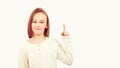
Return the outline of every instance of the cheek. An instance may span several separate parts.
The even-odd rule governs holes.
[[[32,22],[31,27],[35,26],[34,22],[33,24]]]
[[[34,24],[35,23],[31,24],[31,28],[34,32],[34,28],[37,26]]]
[[[44,29],[47,25],[47,23],[44,23],[43,25]]]
[[[45,23],[44,28],[47,26]]]
[[[34,26],[32,23],[31,26],[32,30]]]

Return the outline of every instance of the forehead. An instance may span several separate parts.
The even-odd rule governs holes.
[[[44,13],[40,12],[36,13],[33,17],[33,19],[47,19],[46,15]]]

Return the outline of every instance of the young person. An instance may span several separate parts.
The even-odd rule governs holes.
[[[28,35],[29,39],[24,43],[23,44],[20,49],[18,61],[18,68],[57,68],[57,59],[61,61],[66,64],[71,65],[73,61],[72,52],[72,47],[69,34],[66,30],[65,25],[63,25],[63,31],[61,35],[62,35],[63,41],[65,45],[66,49],[63,49],[63,48],[60,43],[60,42],[55,39],[49,38],[49,34],[50,26],[49,19],[47,13],[41,8],[37,8],[32,11],[34,12],[32,12],[28,22]]]

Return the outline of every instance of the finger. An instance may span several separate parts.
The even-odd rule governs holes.
[[[65,24],[63,24],[63,29],[65,32]]]

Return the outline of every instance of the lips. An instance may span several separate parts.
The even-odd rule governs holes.
[[[36,30],[42,30],[42,28],[33,28]]]

